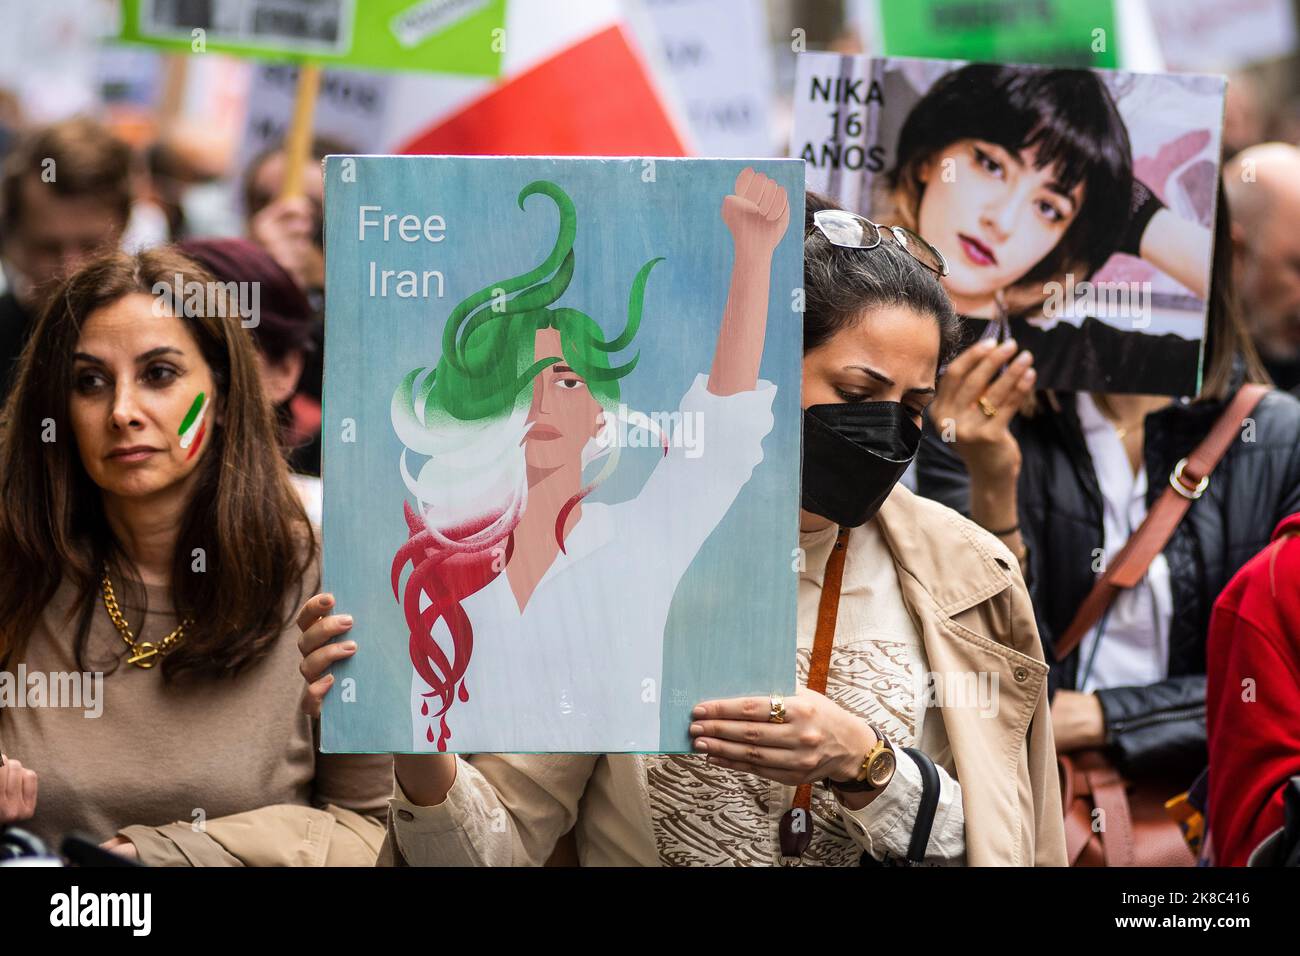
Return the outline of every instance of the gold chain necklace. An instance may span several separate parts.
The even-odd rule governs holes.
[[[159,642],[137,641],[118,605],[110,579],[107,562],[104,567],[102,579],[102,594],[105,607],[110,619],[132,652],[126,661],[143,669],[150,669],[163,657],[181,643],[186,627],[192,624],[192,620],[187,619],[182,622]]]
[[[1138,419],[1127,425],[1121,424],[1119,417],[1115,412],[1108,399],[1100,394],[1095,394],[1093,399],[1116,432],[1119,439],[1123,441],[1132,429],[1144,423],[1146,413],[1144,412]]]

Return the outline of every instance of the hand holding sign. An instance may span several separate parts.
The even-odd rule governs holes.
[[[0,826],[28,819],[34,815],[38,791],[38,778],[35,772],[24,767],[19,761],[12,759],[2,759],[0,763]]]

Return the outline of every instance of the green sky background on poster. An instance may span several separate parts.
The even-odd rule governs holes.
[[[408,72],[433,72],[495,77],[500,75],[503,43],[493,43],[495,30],[504,28],[506,0],[490,0],[485,7],[457,21],[414,46],[402,46],[390,26],[395,15],[422,5],[425,0],[355,0],[350,51],[338,55],[281,44],[269,45],[226,42],[210,31],[206,38],[206,50],[280,62],[317,62],[323,65]],[[125,42],[142,43],[182,52],[193,52],[189,37],[148,35],[141,32],[141,12],[146,0],[123,0],[122,32],[118,38]]]
[[[885,55],[1070,66],[1118,67],[1114,0],[879,0]],[[1102,52],[1094,52],[1094,30],[1104,29],[1105,46]]]

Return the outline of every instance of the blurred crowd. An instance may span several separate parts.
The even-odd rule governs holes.
[[[302,544],[321,523],[321,400],[326,303],[322,157],[376,151],[373,143],[321,137],[312,142],[297,189],[286,191],[286,148],[275,144],[235,171],[229,147],[220,163],[180,128],[134,142],[93,115],[30,123],[17,96],[0,94],[0,391],[12,433],[22,412],[41,416],[42,378],[58,361],[56,325],[83,321],[91,312],[144,290],[145,265],[161,277],[172,267],[260,288],[260,321],[245,331],[247,346],[213,332],[202,343],[218,394],[255,368],[274,440],[260,463],[221,446],[223,468],[267,481],[220,502],[249,512],[206,512],[216,547],[255,549],[284,559],[274,585],[306,632],[330,604],[308,611],[319,584],[315,546]],[[1040,654],[1053,668],[1051,720],[1059,753],[1108,745],[1128,772],[1177,769],[1179,793],[1210,763],[1208,818],[1217,863],[1242,864],[1283,822],[1284,785],[1300,768],[1300,563],[1293,454],[1295,403],[1275,396],[1260,414],[1282,465],[1228,459],[1221,500],[1199,507],[1198,546],[1182,538],[1163,567],[1166,594],[1194,593],[1197,610],[1144,606],[1119,623],[1134,654],[1162,655],[1142,688],[1087,690],[1072,663]],[[1214,281],[1235,298],[1211,324],[1210,357],[1219,349],[1240,373],[1213,398],[1226,408],[1237,386],[1249,380],[1300,396],[1300,102],[1288,67],[1273,63],[1237,73],[1230,79],[1224,127],[1222,239]],[[3,477],[10,512],[0,523],[0,568],[17,574],[25,564],[47,558],[81,588],[76,602],[63,593],[60,575],[41,577],[31,597],[0,600],[0,615],[28,622],[33,634],[58,633],[46,609],[81,610],[80,637],[141,649],[116,620],[87,624],[103,589],[108,607],[110,541],[130,538],[144,604],[205,536],[187,524],[162,557],[148,555],[149,523],[116,504],[80,523],[73,511],[96,473],[68,464],[67,481],[36,463],[11,435],[0,468],[30,467],[40,478]],[[1015,438],[1022,501],[1003,521],[981,521],[1018,561],[1039,615],[1064,632],[1093,584],[1093,572],[1071,566],[1065,545],[1102,529],[1072,530],[1094,498],[1100,514],[1104,478],[1078,465],[1096,459],[1087,417],[1062,412],[1053,396],[1039,395],[1040,411],[1006,432]],[[320,851],[331,862],[371,862],[402,825],[388,817],[392,766],[387,759],[338,771],[311,757],[311,726],[292,724],[302,690],[294,621],[284,621],[290,642],[272,687],[243,688],[220,708],[265,714],[271,696],[282,705],[260,730],[241,722],[247,746],[269,769],[263,782],[251,771],[226,806],[227,819],[254,808],[302,803],[351,835]],[[151,822],[106,840],[154,863],[259,862],[257,831],[232,827],[218,847]],[[983,446],[957,446],[961,475],[920,453],[920,492],[971,515],[992,447],[1008,448],[1001,433]],[[939,388],[938,407],[983,428],[975,381],[994,389],[994,363],[972,352],[952,363],[957,373]],[[8,760],[9,821],[22,821],[38,805],[37,776],[77,777],[67,766],[56,771],[38,758],[27,779],[20,763]],[[853,52],[861,42],[845,18],[809,15],[826,47]],[[248,592],[232,595],[232,630],[271,626]],[[84,813],[60,804],[48,827],[90,820],[117,832],[119,808]],[[240,236],[205,234],[213,201],[237,212]],[[1049,494],[1026,491],[1025,473],[1056,468],[1070,475]],[[5,747],[72,730],[15,726],[0,722]],[[1209,433],[1215,414],[1167,431],[1189,449]],[[260,413],[231,403],[221,414],[255,437]],[[1243,681],[1262,680],[1269,675],[1258,710],[1241,710]],[[163,693],[149,701],[159,714],[199,718]],[[1154,431],[1158,407],[1125,406],[1137,414],[1140,459],[1142,420]],[[217,613],[217,596],[195,593],[185,603]],[[221,677],[197,658],[184,661],[202,679]],[[91,761],[85,746],[62,750],[67,761]],[[27,641],[6,633],[0,660]],[[251,504],[263,490],[278,511],[270,513]],[[68,535],[96,542],[81,558]],[[190,520],[189,503],[168,514],[175,524]],[[96,383],[88,379],[75,393],[89,401]],[[47,337],[31,344],[44,315]],[[127,492],[99,486],[109,499]]]

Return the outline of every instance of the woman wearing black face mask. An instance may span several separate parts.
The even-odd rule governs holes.
[[[1064,839],[1045,688],[1046,674],[1028,597],[1013,557],[995,538],[947,508],[914,496],[896,483],[917,450],[922,413],[933,396],[940,362],[956,345],[956,317],[931,268],[943,267],[914,236],[883,234],[872,249],[873,228],[809,194],[805,226],[804,452],[797,694],[703,702],[692,715],[696,755],[397,755],[398,792],[381,861],[414,865],[513,865],[545,862],[571,828],[584,865],[769,865],[796,860],[819,866],[901,860],[980,865],[1064,864]],[[329,641],[332,621],[310,602],[302,616],[308,710],[318,709],[329,664],[354,652]]]

